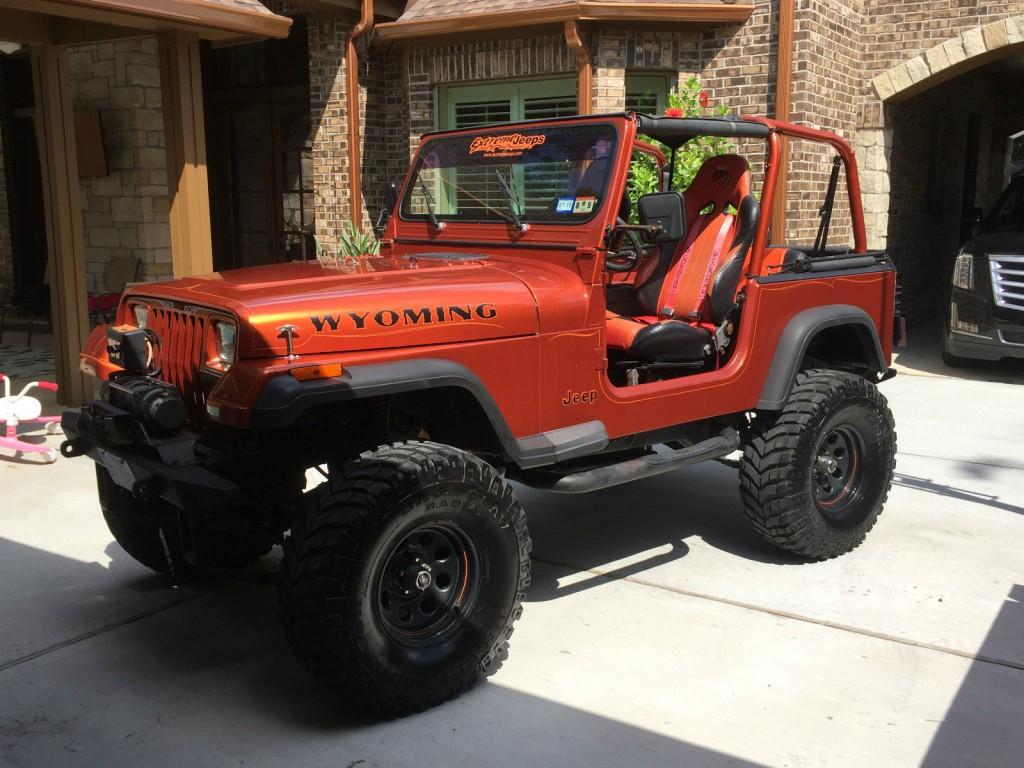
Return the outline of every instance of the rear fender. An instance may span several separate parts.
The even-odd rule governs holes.
[[[850,305],[829,305],[806,310],[798,314],[789,321],[781,336],[757,406],[761,410],[778,410],[782,408],[789,396],[797,375],[816,339],[847,329],[856,348],[846,351],[856,356],[859,364],[863,365],[865,372],[877,376],[886,372],[888,368],[875,325],[870,316],[861,308]]]

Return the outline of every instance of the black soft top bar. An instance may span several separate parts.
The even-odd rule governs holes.
[[[658,117],[637,113],[638,133],[655,138],[670,147],[678,147],[690,139],[700,136],[755,138],[765,138],[772,132],[769,127],[761,123],[746,121],[736,117],[720,118],[682,118]]]

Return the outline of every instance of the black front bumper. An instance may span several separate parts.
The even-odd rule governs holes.
[[[87,456],[106,469],[115,483],[130,492],[141,501],[163,499],[179,509],[218,509],[238,501],[242,495],[239,485],[210,469],[216,458],[197,451],[197,437],[185,431],[169,438],[151,438],[133,415],[98,400],[83,406],[81,410],[63,412],[61,424],[68,439],[60,446],[64,457]]]

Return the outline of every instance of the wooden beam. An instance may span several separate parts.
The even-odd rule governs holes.
[[[213,272],[212,246],[199,43],[199,37],[193,33],[174,31],[162,33],[159,38],[162,102],[165,130],[170,212],[171,245],[174,276],[179,277]]]
[[[0,7],[0,39],[7,41],[31,45],[44,45],[50,43],[52,34],[50,25],[51,19],[45,15],[26,11],[6,10]]]
[[[85,401],[90,393],[85,377],[79,373],[79,353],[89,333],[85,271],[86,267],[84,232],[80,201],[74,122],[66,50],[49,45],[32,48],[32,64],[36,105],[36,130],[42,176],[48,257],[47,272],[51,295],[52,324],[54,329],[58,401],[66,405],[78,405]]]

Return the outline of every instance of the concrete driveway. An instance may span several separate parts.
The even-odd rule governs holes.
[[[276,628],[272,561],[243,580],[180,590],[134,563],[111,539],[96,508],[91,463],[81,459],[43,466],[0,460],[0,762],[25,766],[416,766],[915,766],[1018,766],[1024,750],[1024,386],[904,374],[883,386],[896,414],[900,451],[895,485],[880,523],[858,551],[832,562],[804,565],[761,544],[743,521],[734,470],[714,463],[592,496],[564,498],[521,489],[535,543],[534,582],[506,664],[490,681],[457,701],[401,721],[373,724],[346,719],[292,660]]]

